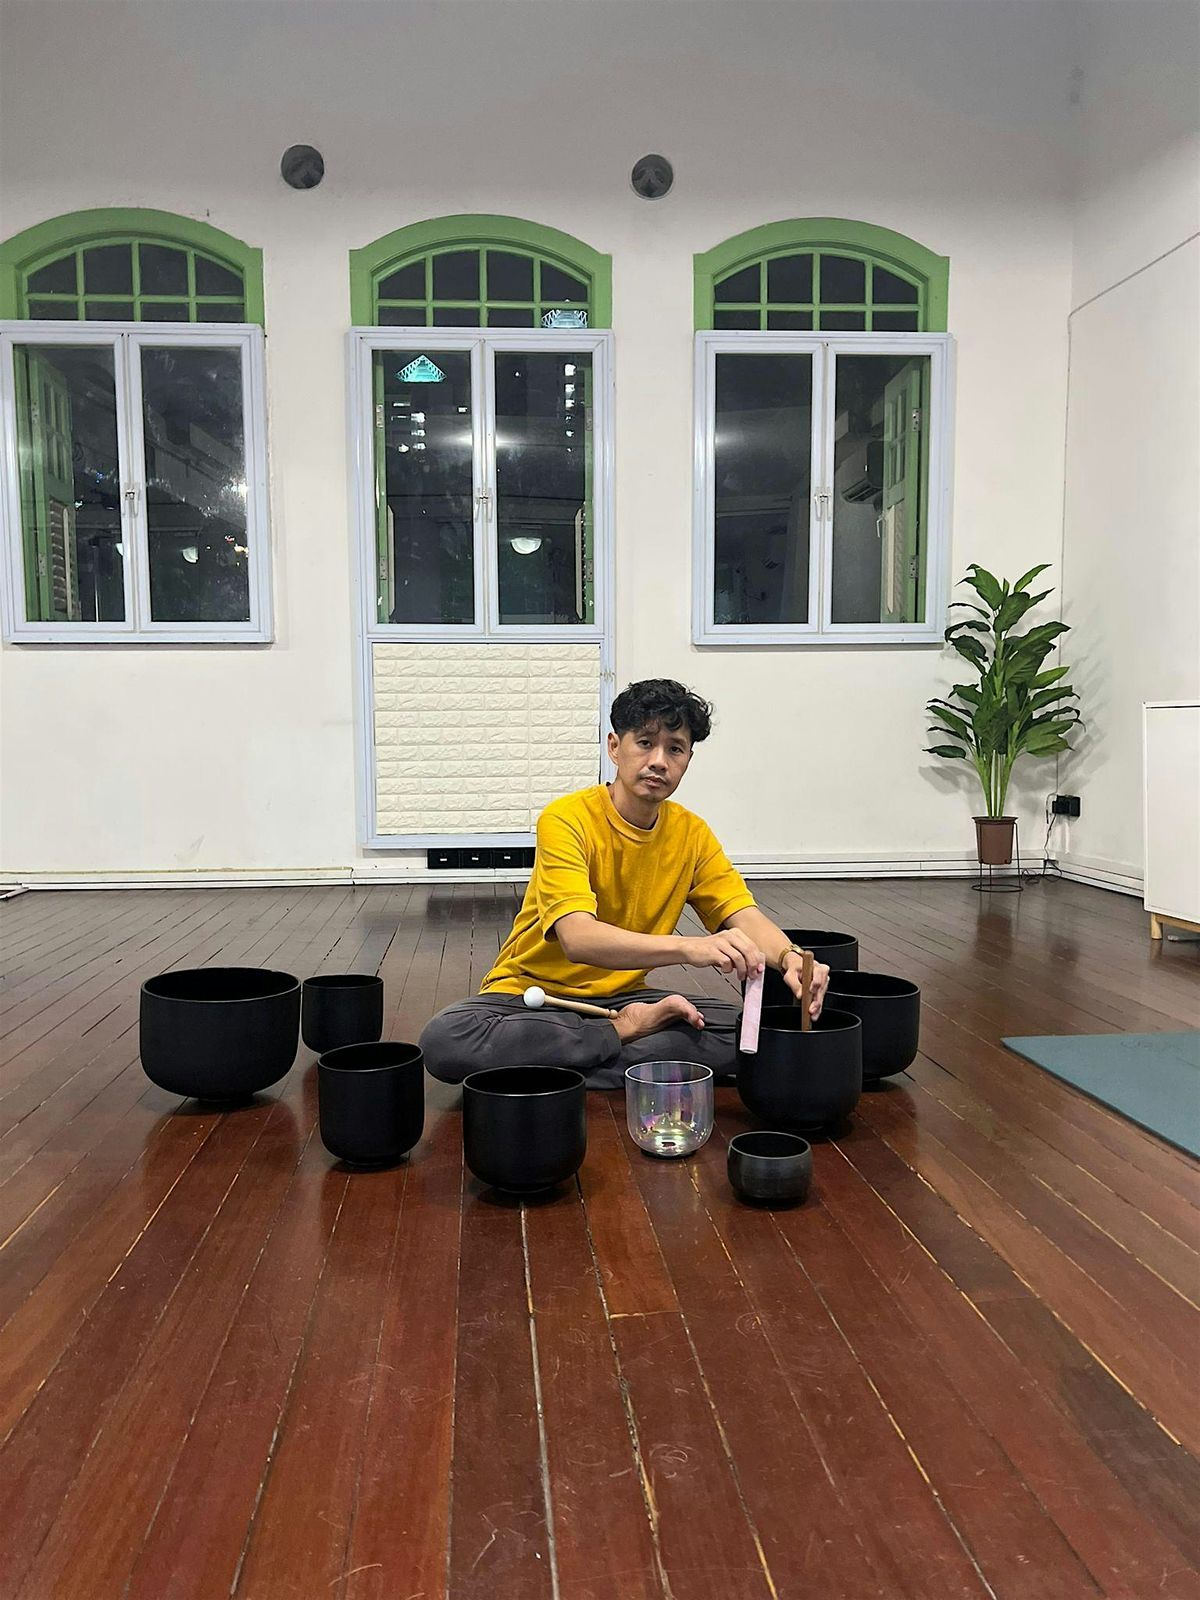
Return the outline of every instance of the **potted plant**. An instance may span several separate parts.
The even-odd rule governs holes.
[[[1044,622],[1019,633],[1015,631],[1027,613],[1054,591],[1031,594],[1028,586],[1049,564],[1037,565],[1010,586],[973,562],[964,581],[979,599],[954,603],[951,609],[966,609],[975,615],[950,623],[945,632],[946,642],[973,667],[979,681],[954,685],[950,697],[930,699],[926,708],[935,720],[927,730],[948,741],[926,748],[930,754],[949,760],[970,760],[983,790],[984,815],[975,817],[978,860],[985,865],[1006,865],[1012,861],[1015,817],[1005,815],[1005,803],[1013,767],[1020,756],[1051,756],[1069,748],[1068,736],[1080,722],[1076,692],[1065,680],[1068,667],[1041,668],[1043,661],[1070,626],[1060,621]]]

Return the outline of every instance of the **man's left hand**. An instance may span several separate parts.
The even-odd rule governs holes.
[[[830,969],[826,964],[813,961],[810,1006],[810,1015],[814,1020],[820,1015],[829,981]],[[802,997],[802,958],[792,953],[786,959],[786,967],[783,975],[785,983],[798,1002]]]

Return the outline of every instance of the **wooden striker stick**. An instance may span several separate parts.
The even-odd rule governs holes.
[[[802,1016],[801,1023],[801,1031],[811,1031],[812,1022],[810,1010],[814,958],[811,951],[805,950],[802,954],[801,997]]]
[[[574,1012],[582,1015],[595,1016],[608,1019],[616,1017],[619,1013],[614,1009],[606,1008],[587,1003],[555,998],[545,994],[542,1004],[547,1007],[551,1007]]]

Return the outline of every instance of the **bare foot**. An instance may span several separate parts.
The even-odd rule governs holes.
[[[680,1022],[698,1029],[704,1028],[703,1016],[694,1005],[682,995],[672,995],[656,1002],[633,1002],[621,1008],[612,1024],[623,1044],[647,1037]]]

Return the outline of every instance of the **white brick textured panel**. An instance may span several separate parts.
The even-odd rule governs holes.
[[[376,829],[380,836],[414,833],[438,834],[531,831],[541,809],[553,798],[598,781],[599,768],[599,645],[573,643],[502,645],[412,643],[378,644],[373,647]]]

